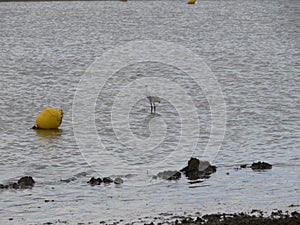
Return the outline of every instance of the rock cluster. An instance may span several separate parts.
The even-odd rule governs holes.
[[[0,184],[0,189],[10,189],[10,188],[14,189],[18,189],[29,188],[33,187],[35,182],[31,176],[23,176],[25,177],[21,177],[17,182],[6,184]]]
[[[216,166],[212,166],[208,161],[202,161],[196,158],[192,158],[188,161],[188,165],[180,170],[181,171],[171,170],[160,172],[153,178],[159,178],[167,180],[177,180],[181,178],[181,173],[183,173],[190,180],[195,180],[200,179],[209,178],[210,174],[216,172]]]
[[[216,172],[216,166],[212,166],[208,161],[200,161],[200,160],[196,158],[192,158],[188,161],[188,165],[182,169],[180,170],[189,178],[187,179],[193,180],[200,179],[209,178],[211,174]]]
[[[252,164],[251,167],[252,170],[259,170],[272,169],[272,165],[268,163],[259,161],[260,162],[254,163]]]
[[[102,184],[100,183],[108,184],[113,183],[118,184],[122,184],[124,182],[123,179],[118,177],[113,180],[113,179],[109,177],[104,177],[103,179],[99,178],[101,177],[97,178],[92,177],[87,183],[88,183],[93,186],[98,185]]]

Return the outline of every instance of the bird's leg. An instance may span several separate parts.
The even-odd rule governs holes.
[[[154,114],[156,111],[156,109],[155,102],[153,102],[154,110]]]
[[[150,102],[151,108],[151,113],[153,113],[153,107],[152,102]]]

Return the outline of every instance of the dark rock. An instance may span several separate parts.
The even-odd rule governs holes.
[[[17,183],[13,182],[15,183],[1,184],[0,185],[0,189],[19,189],[20,187]]]
[[[299,205],[297,204],[292,204],[287,207],[299,207]]]
[[[196,224],[202,224],[204,221],[202,218],[198,217],[197,217],[195,221]]]
[[[181,174],[178,170],[177,172],[168,178],[168,180],[177,180],[181,178]]]
[[[33,187],[35,182],[31,176],[25,176],[21,178],[18,180],[18,185],[21,187]]]
[[[108,177],[104,177],[103,180],[104,183],[110,183],[115,182],[111,179],[113,178]]]
[[[10,184],[9,183],[8,188],[16,189],[19,189],[21,187],[16,183],[15,182]]]
[[[222,216],[219,214],[207,214],[202,217],[205,221],[206,220],[210,222],[218,222],[221,218]]]
[[[263,211],[261,210],[256,209],[252,209],[251,214],[257,213],[258,214],[261,216],[263,216]]]
[[[246,168],[247,166],[247,164],[244,164],[240,165],[240,168]]]
[[[208,161],[200,161],[199,159],[195,158],[191,158],[188,162],[188,166],[187,166],[180,170],[182,172],[189,178],[187,179],[193,180],[207,178],[209,178],[209,175],[215,172],[216,172],[216,166],[212,166]]]
[[[178,171],[162,171],[164,172],[159,172],[157,175],[157,177],[162,179],[169,180],[177,180],[181,178],[181,173]]]
[[[114,183],[117,184],[122,184],[124,182],[122,178],[117,177],[117,178],[114,179]]]
[[[93,186],[95,185],[99,185],[104,181],[100,178],[97,178],[97,179],[93,177],[86,183],[88,183]]]
[[[181,224],[184,225],[188,225],[189,223],[189,225],[194,223],[194,222],[193,218],[188,217],[183,219],[182,218]]]
[[[295,211],[291,213],[291,216],[296,218],[300,218],[300,213],[299,213],[296,211]]]
[[[184,168],[183,167],[183,171],[188,172],[195,170],[198,170],[199,169],[200,161],[199,159],[195,158],[191,158],[188,162],[188,166]]]
[[[31,176],[24,176],[19,179],[17,183],[16,182],[5,184],[0,184],[0,189],[17,189],[24,188],[33,187],[35,182]]]
[[[0,185],[0,189],[6,189],[7,187],[7,185],[1,184]]]
[[[254,163],[252,164],[251,167],[252,170],[259,170],[272,169],[272,165],[268,163],[259,161],[260,162]]]

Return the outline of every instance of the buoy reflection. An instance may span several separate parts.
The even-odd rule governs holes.
[[[42,129],[35,129],[35,131],[39,137],[44,138],[51,140],[53,140],[59,138],[62,134],[62,130],[60,129],[48,129],[50,130]]]

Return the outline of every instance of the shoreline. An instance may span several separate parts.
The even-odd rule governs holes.
[[[281,210],[274,210],[266,216],[262,210],[253,209],[250,213],[245,212],[235,213],[217,213],[207,214],[201,215],[201,213],[197,213],[194,215],[179,216],[171,213],[160,213],[159,216],[153,217],[138,218],[137,220],[132,221],[125,221],[124,219],[107,221],[99,219],[98,221],[70,221],[62,219],[40,223],[35,223],[30,222],[30,224],[38,225],[43,224],[43,225],[60,224],[70,224],[91,225],[95,224],[116,225],[135,225],[139,224],[148,225],[212,225],[288,225],[300,225],[300,213],[294,210],[284,212]],[[11,222],[15,221],[14,220],[13,216],[8,220]],[[297,205],[290,207],[299,207]]]
[[[290,212],[292,213],[286,212],[284,213],[280,210],[274,211],[267,217],[263,216],[263,212],[259,210],[254,210],[250,213],[236,213],[230,214],[226,213],[208,214],[198,217],[194,219],[189,217],[184,218],[179,221],[177,221],[170,223],[175,225],[179,224],[184,225],[198,225],[202,224],[207,225],[216,225],[214,224],[223,225],[255,225],[253,224],[260,225],[258,224],[267,225],[277,225],[275,224],[282,225],[287,224],[292,225],[296,225],[300,224],[300,214],[296,211]]]

